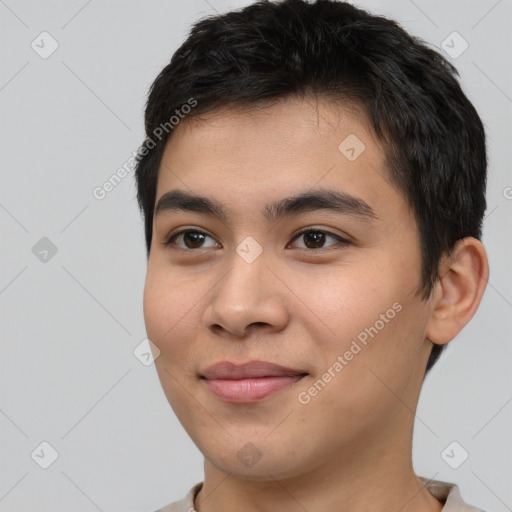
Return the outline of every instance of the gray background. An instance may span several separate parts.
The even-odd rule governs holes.
[[[2,347],[0,363],[0,416],[1,444],[0,511],[151,511],[181,497],[203,477],[202,457],[177,420],[163,394],[153,365],[145,366],[132,352],[145,339],[142,300],[146,264],[142,224],[136,204],[133,174],[128,176],[101,201],[91,194],[126,162],[143,140],[143,109],[148,87],[186,35],[191,23],[206,15],[248,5],[250,1],[207,0],[129,2],[90,0],[54,1],[0,0],[0,131],[1,149],[0,218],[0,332]],[[488,202],[484,241],[492,268],[488,287],[477,315],[453,342],[424,385],[418,408],[414,442],[414,463],[417,474],[459,484],[464,499],[491,512],[512,511],[511,462],[512,385],[510,380],[512,309],[511,241],[512,185],[509,156],[512,113],[511,48],[512,1],[361,0],[358,5],[399,20],[406,29],[438,47],[448,38],[452,53],[462,50],[463,41],[450,35],[456,30],[470,46],[459,57],[449,57],[461,73],[463,86],[486,125],[490,158]],[[469,457],[455,470],[441,454],[452,441],[459,443],[450,454],[452,466],[467,450]],[[34,40],[39,52],[50,51],[52,42],[43,30],[59,43],[56,51],[45,59],[30,46]],[[51,450],[41,442],[47,441],[59,456],[46,470],[39,465],[51,462]],[[43,237],[49,238],[58,251],[53,254]]]

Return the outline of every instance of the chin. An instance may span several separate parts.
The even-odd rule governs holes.
[[[208,463],[212,465],[218,470],[235,478],[251,481],[268,481],[279,480],[296,477],[302,473],[294,452],[287,454],[281,454],[269,447],[270,455],[265,456],[264,449],[258,449],[249,442],[240,450],[231,452],[224,449],[222,455],[216,457],[216,453],[206,453],[201,450],[206,459],[204,464]]]

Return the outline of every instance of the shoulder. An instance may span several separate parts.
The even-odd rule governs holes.
[[[456,484],[437,480],[430,480],[424,477],[418,477],[431,494],[439,500],[444,503],[443,512],[486,512],[481,509],[468,504],[463,500],[458,487]]]
[[[155,511],[156,512],[196,512],[194,508],[194,499],[197,494],[200,490],[202,488],[203,482],[199,482],[192,487],[187,494],[182,500],[173,502],[166,506]]]

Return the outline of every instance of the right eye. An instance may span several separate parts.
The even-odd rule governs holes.
[[[162,242],[164,246],[177,246],[177,248],[181,250],[188,251],[196,249],[200,249],[209,248],[202,245],[206,237],[214,240],[211,236],[204,232],[197,230],[186,229],[172,235],[163,242]],[[184,244],[184,246],[180,246],[178,242],[178,244],[175,242],[181,240]],[[219,245],[216,241],[212,247],[219,246]]]

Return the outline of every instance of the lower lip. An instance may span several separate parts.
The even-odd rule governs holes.
[[[246,403],[260,400],[273,393],[286,388],[303,378],[302,374],[297,376],[264,377],[241,379],[204,379],[211,392],[223,400],[234,403]]]

